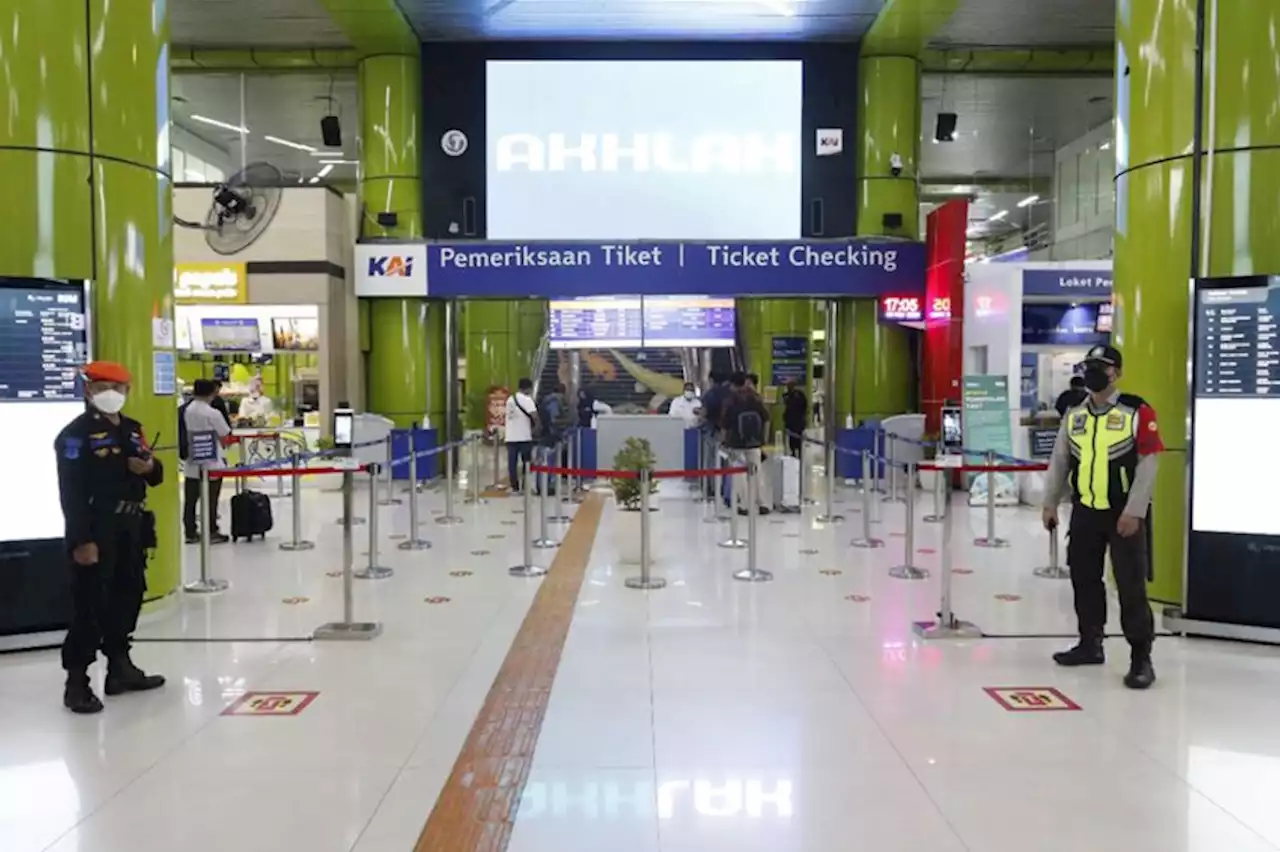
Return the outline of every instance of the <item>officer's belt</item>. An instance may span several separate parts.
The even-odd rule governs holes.
[[[140,501],[134,501],[122,500],[117,502],[115,510],[115,515],[134,516],[138,516],[142,514],[144,510],[144,503]]]

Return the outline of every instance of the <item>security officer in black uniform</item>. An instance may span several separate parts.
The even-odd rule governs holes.
[[[65,522],[65,540],[71,564],[72,621],[61,652],[67,676],[63,705],[78,714],[100,713],[104,706],[92,689],[87,671],[101,649],[109,661],[104,691],[109,696],[158,688],[166,682],[162,676],[145,674],[130,659],[130,636],[135,628],[145,590],[146,550],[155,546],[155,518],[145,507],[146,487],[159,485],[164,478],[161,462],[154,458],[139,423],[120,414],[129,392],[130,375],[123,365],[101,361],[88,364],[83,371],[87,410],[64,428],[55,441],[60,496]]]
[[[1067,560],[1071,575],[1080,640],[1072,649],[1054,654],[1054,661],[1063,666],[1104,664],[1103,642],[1106,619],[1105,558],[1109,549],[1120,604],[1122,630],[1131,648],[1131,664],[1123,683],[1132,689],[1146,689],[1156,680],[1150,657],[1155,625],[1146,592],[1149,562],[1148,517],[1159,454],[1163,449],[1154,410],[1141,397],[1121,392],[1115,387],[1123,366],[1120,350],[1110,346],[1095,346],[1086,355],[1084,381],[1089,397],[1067,410],[1054,448],[1046,485],[1043,520],[1046,529],[1056,529],[1059,503],[1070,486],[1072,509],[1068,533]]]

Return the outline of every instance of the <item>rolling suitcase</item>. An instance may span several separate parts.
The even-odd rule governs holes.
[[[774,507],[779,511],[791,513],[800,511],[799,476],[800,468],[799,459],[789,455],[773,455],[766,462],[768,479],[771,487]]]
[[[231,517],[231,538],[233,542],[240,539],[251,540],[255,535],[265,538],[265,534],[273,528],[273,518],[270,500],[266,495],[255,491],[247,490],[233,496],[230,501]]]

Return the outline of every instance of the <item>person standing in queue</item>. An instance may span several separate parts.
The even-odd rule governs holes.
[[[67,675],[63,706],[77,714],[99,713],[104,706],[91,687],[88,672],[101,649],[108,661],[104,692],[109,696],[159,688],[166,682],[162,676],[146,674],[131,661],[129,640],[136,625],[146,587],[146,550],[155,547],[155,518],[145,507],[146,489],[162,483],[164,472],[160,461],[154,458],[139,423],[120,413],[127,399],[131,376],[121,364],[99,361],[88,364],[83,371],[87,409],[60,432],[55,441],[60,499],[65,521],[65,542],[71,566],[72,620],[62,648],[62,663]]]
[[[808,412],[808,401],[804,391],[800,389],[795,379],[791,378],[787,380],[783,397],[784,408],[783,415],[783,423],[787,433],[786,440],[790,455],[800,458],[802,454],[804,432],[807,424]]]
[[[1105,556],[1110,554],[1120,605],[1122,630],[1131,648],[1131,664],[1123,683],[1133,689],[1147,689],[1156,680],[1151,658],[1155,624],[1146,593],[1149,559],[1148,514],[1157,468],[1157,458],[1163,447],[1154,410],[1139,396],[1120,392],[1115,385],[1122,371],[1122,354],[1112,346],[1094,346],[1086,355],[1084,379],[1088,398],[1067,410],[1055,444],[1045,490],[1042,522],[1049,531],[1057,527],[1059,504],[1069,486],[1072,499],[1067,551],[1080,639],[1072,649],[1054,654],[1055,663],[1065,666],[1099,665],[1105,662],[1103,644],[1106,619]]]

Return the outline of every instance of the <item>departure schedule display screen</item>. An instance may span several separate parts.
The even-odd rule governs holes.
[[[608,297],[553,300],[549,304],[550,320],[550,346],[554,349],[594,348],[600,347],[635,348],[643,345],[643,319],[641,299],[636,297]]]
[[[733,347],[736,337],[736,314],[733,298],[674,295],[673,296],[593,297],[550,301],[550,346],[554,349],[667,347],[678,348]]]
[[[1280,536],[1280,511],[1276,511],[1275,486],[1280,480],[1280,452],[1276,448],[1276,436],[1280,434],[1280,276],[1230,279],[1231,286],[1198,289],[1196,296],[1194,377],[1192,529],[1196,531]]]
[[[697,296],[648,296],[643,299],[643,331],[644,345],[652,347],[692,347],[696,348],[729,347],[734,346],[736,335],[735,306],[734,299]]]
[[[64,528],[57,487],[56,459],[53,444],[58,432],[84,409],[77,373],[88,357],[87,325],[84,287],[79,283],[46,282],[27,279],[0,279],[0,435],[0,468],[11,488],[21,488],[21,497],[0,513],[0,541],[24,541],[62,538]]]

